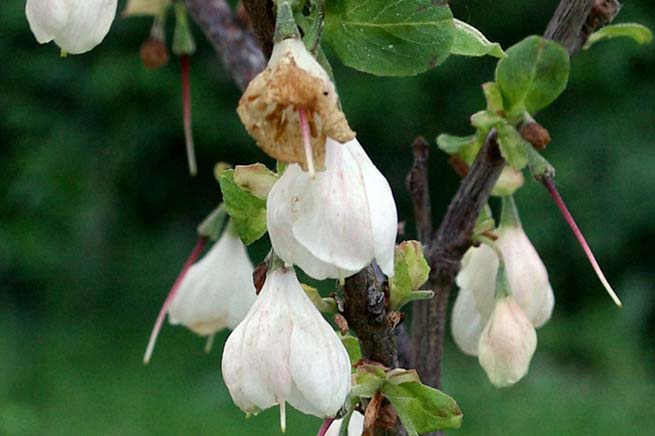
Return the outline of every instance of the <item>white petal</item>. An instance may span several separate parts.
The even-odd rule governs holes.
[[[361,436],[363,433],[364,415],[357,411],[354,411],[351,416],[348,427],[348,436]],[[342,425],[343,419],[334,421],[324,436],[339,436],[339,432]]]
[[[52,41],[59,32],[66,26],[71,10],[71,5],[70,0],[27,0],[26,5],[26,15],[32,32],[35,36],[38,42],[42,44]]]
[[[537,339],[534,327],[521,308],[510,296],[498,301],[492,315],[482,333],[479,344],[479,362],[486,372],[492,384],[498,387],[504,387],[514,384],[524,377],[528,370],[531,359],[536,349]]]
[[[481,333],[489,317],[483,317],[477,310],[473,293],[466,289],[460,289],[452,310],[451,329],[454,341],[459,348],[465,353],[474,356],[478,356],[478,344]]]
[[[481,313],[483,317],[487,318],[493,310],[495,303],[495,299],[496,279],[499,261],[497,256],[493,249],[485,245],[481,245],[478,247],[471,247],[465,254],[462,260],[460,272],[457,274],[456,282],[460,289],[468,289],[474,294],[477,311]]]
[[[367,266],[374,257],[373,238],[367,199],[360,168],[357,161],[343,145],[333,141],[326,143],[326,170],[317,174],[313,180],[307,175],[306,189],[301,193],[298,216],[293,226],[293,233],[297,240],[316,257],[324,262],[332,264],[343,270],[358,271]]]
[[[287,169],[284,174],[272,188],[267,199],[267,226],[271,243],[277,254],[289,264],[296,264],[312,277],[321,280],[327,278],[337,278],[341,276],[339,270],[335,265],[324,262],[315,257],[309,250],[299,243],[293,233],[292,227],[302,207],[300,199],[308,181],[306,176],[297,164],[292,164]],[[355,272],[347,272],[344,276],[349,275]]]
[[[169,319],[172,324],[183,324],[201,335],[211,335],[226,327],[234,329],[245,316],[255,300],[256,294],[252,278],[254,268],[248,257],[245,246],[228,227],[219,240],[202,259],[191,267],[181,284],[177,295],[169,309]]]
[[[524,311],[535,327],[542,325],[551,317],[554,301],[554,296],[549,281],[547,270],[534,247],[521,227],[513,226],[501,226],[498,239],[496,243],[501,250],[505,259],[507,276],[511,289],[514,298]]]
[[[227,340],[223,356],[222,366],[224,379],[235,403],[246,412],[252,411],[252,405],[263,410],[286,400],[290,393],[292,381],[289,369],[289,343],[293,327],[289,304],[285,289],[296,276],[277,270],[269,273],[266,281],[255,303],[244,320],[240,323]]]
[[[54,38],[55,43],[68,53],[73,54],[80,54],[89,51],[102,42],[109,30],[116,14],[117,4],[117,0],[86,0],[82,1],[75,1],[70,13],[67,24],[58,32]]]
[[[391,189],[387,180],[368,157],[356,138],[344,145],[350,151],[360,167],[365,189],[373,237],[375,257],[383,272],[390,277],[394,275],[394,256],[398,225],[396,206]],[[330,143],[332,139],[328,138],[326,146]]]
[[[306,295],[298,283],[296,289],[289,289],[297,295],[294,306],[294,327],[291,339],[290,368],[294,383],[301,398],[289,397],[289,403],[297,409],[321,417],[334,416],[343,405],[350,390],[351,378],[351,367],[348,355],[341,341],[332,328],[318,311]]]

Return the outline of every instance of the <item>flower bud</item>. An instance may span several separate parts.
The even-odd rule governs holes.
[[[86,0],[82,1],[70,0],[27,0],[26,7],[26,14],[30,27],[38,42],[42,44],[53,41],[65,52],[71,54],[80,54],[89,51],[102,42],[107,34],[116,14],[117,0]]]
[[[241,120],[248,131],[255,139],[259,147],[275,159],[289,163],[298,163],[305,171],[315,163],[317,169],[323,169],[325,157],[325,143],[328,136],[342,142],[352,140],[355,136],[339,106],[337,92],[327,73],[305,47],[301,39],[289,38],[275,44],[270,60],[266,68],[250,82],[240,101],[237,111]],[[300,110],[307,114],[305,123],[309,128],[310,144],[311,152],[305,148],[301,126]]]
[[[550,319],[554,305],[554,294],[550,284],[546,267],[522,228],[515,205],[510,197],[505,197],[503,208],[503,216],[498,232],[499,237],[495,244],[501,251],[504,257],[507,276],[513,297],[536,328],[541,327]]]
[[[219,240],[203,258],[191,267],[182,281],[176,295],[169,308],[168,315],[170,324],[181,324],[200,335],[209,336],[225,328],[234,329],[246,315],[256,298],[256,294],[252,278],[254,268],[249,258],[245,246],[229,226]]]
[[[531,359],[536,349],[537,339],[535,329],[521,308],[510,295],[498,300],[493,312],[480,337],[479,344],[479,362],[486,372],[491,383],[498,387],[504,387],[509,386],[517,382],[527,373]]]
[[[347,277],[361,270],[375,258],[385,274],[393,277],[395,240],[397,232],[397,213],[392,193],[387,181],[370,160],[356,139],[342,145],[329,137],[326,146],[326,170],[317,174],[313,177],[294,164],[290,165],[270,191],[267,201],[267,223],[270,239],[276,253],[287,263],[297,265],[312,277],[318,279]]]
[[[348,425],[348,429],[347,436],[361,436],[363,433],[364,419],[364,415],[357,411],[354,411],[351,415]],[[325,434],[325,436],[339,436],[344,419],[340,419],[334,421],[330,426],[328,430]]]
[[[241,324],[230,335],[225,345],[222,363],[223,377],[235,404],[247,413],[255,413],[279,404],[281,413],[282,427],[284,429],[284,403],[288,402],[301,412],[321,417],[330,417],[335,415],[343,405],[350,391],[351,377],[351,368],[348,355],[341,341],[307,296],[293,271],[280,268],[269,272],[265,283],[256,301]]]

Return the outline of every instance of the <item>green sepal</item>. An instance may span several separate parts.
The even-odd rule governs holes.
[[[389,382],[384,384],[380,391],[383,396],[389,400],[394,407],[409,436],[414,436],[442,429],[455,429],[460,427],[462,422],[462,413],[454,399],[442,392],[416,381],[410,381],[397,384]]]
[[[550,105],[561,93],[566,87],[568,80],[570,65],[568,52],[558,43],[545,39],[539,36],[530,36],[505,51],[507,56],[499,61],[495,73],[495,80],[498,84],[502,93],[509,120],[525,111],[533,113]]]
[[[219,182],[221,189],[226,210],[228,214],[231,218],[237,232],[244,244],[248,245],[262,237],[267,232],[266,223],[266,201],[240,188],[234,181],[234,169],[228,169],[221,172],[219,178]]]
[[[653,34],[647,27],[637,23],[619,23],[605,26],[591,34],[584,45],[583,49],[588,49],[597,42],[607,39],[612,39],[618,37],[627,37],[631,38],[636,42],[640,44],[649,44],[653,39]]]
[[[422,299],[428,296],[423,292],[415,293],[428,279],[430,268],[424,256],[421,243],[417,241],[405,241],[395,247],[394,275],[389,281],[389,289],[390,297],[389,306],[391,310],[398,310],[402,305],[415,299]]]
[[[461,21],[457,19],[453,19],[455,29],[455,33],[453,45],[451,49],[451,54],[466,56],[476,56],[474,57],[489,55],[498,58],[504,58],[505,54],[500,44],[490,42],[479,30],[467,23]]]
[[[455,28],[450,8],[445,5],[437,5],[431,0],[383,0],[373,1],[351,0],[332,0],[326,3],[323,37],[337,56],[345,65],[360,71],[381,76],[410,76],[422,73],[440,64],[449,56],[455,37]]]
[[[186,7],[183,2],[177,1],[175,4],[175,13],[176,21],[172,46],[172,51],[176,56],[190,55],[194,54],[196,50],[196,45],[191,30]]]
[[[478,236],[486,232],[491,231],[496,227],[495,220],[491,209],[488,203],[487,203],[478,216],[474,227],[472,241],[478,242]]]

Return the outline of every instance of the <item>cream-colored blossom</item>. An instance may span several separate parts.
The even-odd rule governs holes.
[[[65,52],[69,54],[79,54],[89,51],[102,42],[108,32],[116,14],[117,0],[26,0],[26,14],[30,27],[38,42],[42,44],[53,41]]]

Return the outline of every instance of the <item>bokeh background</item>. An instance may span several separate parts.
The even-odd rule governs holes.
[[[277,435],[277,410],[270,410],[246,421],[231,401],[220,376],[220,355],[226,332],[220,334],[213,352],[203,353],[204,341],[182,328],[164,327],[151,365],[142,365],[142,355],[159,307],[195,240],[195,226],[221,198],[211,169],[218,160],[236,164],[270,160],[257,149],[240,124],[234,110],[240,94],[196,27],[199,51],[192,64],[194,124],[200,171],[195,179],[188,176],[183,146],[177,62],[153,73],[142,67],[137,50],[149,31],[149,19],[117,19],[106,41],[91,53],[62,59],[54,45],[38,46],[27,26],[23,1],[9,1],[0,6],[0,360],[0,435]],[[655,49],[616,39],[574,57],[569,87],[560,99],[537,117],[555,138],[544,154],[558,169],[557,184],[626,306],[620,311],[613,306],[543,187],[528,181],[517,197],[525,228],[548,267],[557,302],[552,320],[538,332],[539,344],[529,375],[512,389],[492,389],[476,360],[462,355],[448,337],[444,389],[458,400],[465,417],[459,435],[648,435],[655,431],[655,302],[653,269],[655,237]],[[408,238],[414,237],[410,207],[403,179],[411,164],[410,142],[421,133],[433,143],[437,133],[469,134],[468,116],[484,105],[479,85],[493,77],[494,60],[451,58],[441,67],[417,77],[400,79],[375,78],[334,65],[345,111],[371,157],[391,182],[401,218],[408,220]],[[506,47],[544,28],[558,1],[463,0],[451,2],[456,16],[482,29],[488,37]],[[430,167],[435,221],[442,216],[459,180],[435,145]],[[617,21],[637,21],[655,29],[655,5],[651,0],[627,1]],[[288,426],[288,435],[314,435],[320,421],[292,412]],[[252,260],[259,262],[267,248],[265,239],[251,247]]]

